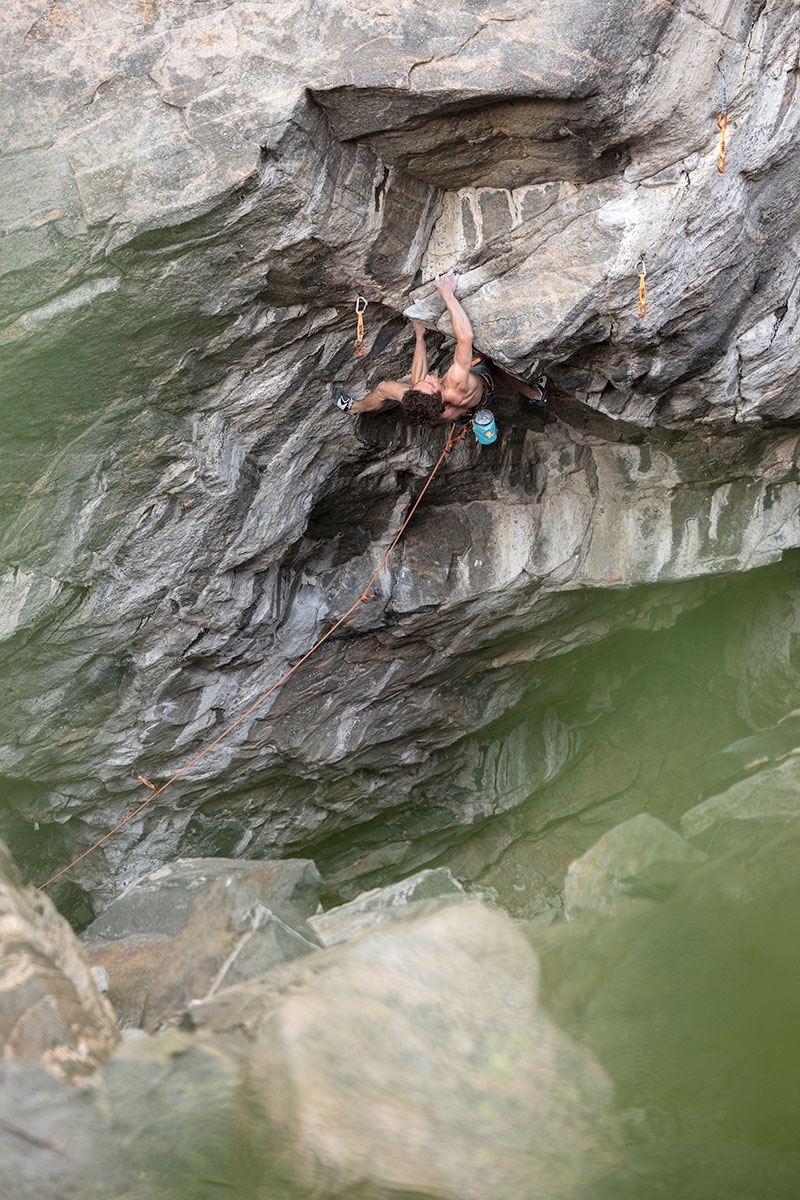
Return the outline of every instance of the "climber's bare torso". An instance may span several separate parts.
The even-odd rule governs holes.
[[[416,391],[430,395],[440,393],[444,410],[428,423],[444,423],[462,417],[481,403],[484,390],[481,378],[470,371],[473,355],[473,331],[466,314],[455,296],[457,277],[452,272],[436,280],[436,286],[441,294],[450,316],[456,341],[453,363],[441,377],[429,372],[425,342],[425,328],[420,322],[412,321],[415,334],[415,348],[411,371],[410,387]],[[409,381],[382,380],[364,399],[353,404],[351,411],[355,413],[381,410],[394,402],[400,403],[409,389]]]
[[[423,378],[413,383],[414,390],[431,394],[440,392],[445,409],[436,423],[443,423],[457,419],[480,406],[483,400],[485,390],[482,378],[469,370],[466,379],[462,379],[461,373],[451,368],[441,377],[431,373],[426,374]],[[403,384],[405,390],[409,384]]]

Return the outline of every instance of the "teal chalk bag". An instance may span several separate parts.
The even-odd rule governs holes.
[[[482,408],[476,411],[472,419],[472,428],[475,434],[477,441],[482,444],[491,444],[497,440],[497,430],[495,420],[492,412],[487,408]]]

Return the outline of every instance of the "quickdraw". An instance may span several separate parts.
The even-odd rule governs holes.
[[[721,66],[723,56],[721,55],[716,64],[716,69],[720,72],[722,87],[722,110],[717,119],[717,126],[720,132],[719,151],[717,161],[717,169],[720,174],[725,173],[726,163],[726,134],[728,123],[728,107],[727,90],[725,76]]]
[[[366,354],[366,350],[364,340],[365,336],[363,315],[369,302],[362,296],[358,296],[355,303],[355,308],[357,316],[357,330],[355,344],[355,353],[356,357],[361,357]]]
[[[636,272],[639,277],[639,301],[637,313],[638,318],[644,320],[647,315],[647,295],[645,281],[646,276],[645,257],[645,253],[642,252],[635,268]]]
[[[720,146],[717,161],[717,169],[720,174],[724,174],[726,167],[726,133],[728,121],[728,113],[721,113],[717,119],[717,124],[720,131]]]

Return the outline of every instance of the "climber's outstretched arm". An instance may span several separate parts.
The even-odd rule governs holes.
[[[473,331],[469,318],[455,295],[458,279],[453,271],[436,280],[436,286],[441,294],[450,317],[457,345],[454,356],[454,363],[448,374],[453,383],[466,382],[473,357]]]
[[[349,412],[356,413],[379,411],[399,402],[411,385],[407,382],[383,380],[369,393],[362,399],[354,402]]]
[[[411,386],[414,386],[428,374],[428,361],[425,340],[426,331],[424,325],[416,321],[412,321],[416,339],[411,371]]]

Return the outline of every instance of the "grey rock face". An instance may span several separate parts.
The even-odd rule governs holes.
[[[219,859],[179,860],[134,883],[81,935],[92,968],[108,972],[109,997],[121,1024],[153,1030],[179,1015],[190,1001],[210,997],[221,987],[259,976],[275,965],[309,953],[321,944],[305,919],[317,908],[320,877],[313,863],[307,861],[251,862]]]
[[[513,805],[559,774],[581,738],[544,707],[509,740],[495,729],[532,686],[528,669],[643,618],[627,587],[678,582],[772,563],[800,541],[795,420],[797,413],[796,4],[630,6],[611,0],[596,11],[552,0],[528,14],[499,5],[461,15],[376,6],[234,3],[78,4],[39,12],[19,0],[6,5],[2,257],[0,264],[0,365],[10,399],[0,491],[0,666],[11,682],[0,719],[0,776],[6,781],[8,833],[45,826],[28,859],[41,880],[76,856],[147,798],[137,776],[164,783],[268,689],[358,597],[437,457],[442,438],[387,418],[348,420],[327,405],[331,381],[358,391],[410,364],[407,308],[431,325],[431,363],[444,362],[448,329],[432,292],[433,272],[455,265],[478,345],[523,378],[541,361],[554,377],[554,420],[546,425],[506,394],[497,404],[502,441],[489,452],[462,443],[436,480],[400,549],[346,629],[179,782],[75,870],[72,878],[100,904],[155,864],[173,857],[333,852],[340,836],[403,809],[401,828],[383,864],[425,832],[462,828]],[[728,171],[716,172],[721,48],[731,111]],[[367,359],[353,358],[354,297],[367,296]],[[581,595],[588,588],[610,592],[605,620],[583,624]],[[636,320],[636,258],[647,252],[648,320]],[[656,592],[649,621],[670,620],[681,606]]]

